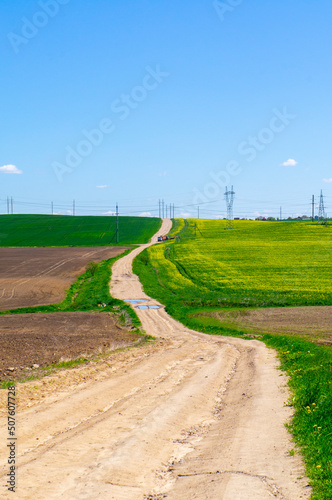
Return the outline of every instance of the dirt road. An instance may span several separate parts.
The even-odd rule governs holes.
[[[161,308],[137,310],[146,332],[157,337],[155,344],[115,356],[102,377],[96,371],[88,380],[84,375],[86,367],[75,373],[82,376],[81,383],[52,393],[30,408],[18,412],[17,421],[19,464],[16,495],[6,492],[5,485],[7,479],[6,420],[1,418],[1,498],[32,499],[87,499],[95,498],[120,500],[167,499],[171,500],[212,499],[234,500],[279,499],[292,500],[307,499],[310,495],[299,458],[288,453],[293,446],[284,425],[291,413],[284,403],[288,397],[285,378],[278,370],[275,355],[260,342],[209,336],[190,331],[172,319]],[[140,249],[135,249],[131,254],[118,261],[113,268],[111,291],[114,296],[124,299],[145,299],[144,305],[158,305],[143,293],[137,278],[131,274],[131,259]],[[165,219],[161,233],[165,233],[171,222]],[[18,392],[24,392],[24,387],[17,387]]]

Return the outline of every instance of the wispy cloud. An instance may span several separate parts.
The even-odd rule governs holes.
[[[289,166],[295,166],[299,163],[296,160],[292,159],[288,159],[288,160],[282,163],[282,166],[288,167]]]
[[[143,212],[138,215],[141,217],[152,217],[152,216],[151,212]]]
[[[162,171],[164,172],[160,172],[158,175],[161,177],[166,177],[167,175],[167,171]]]
[[[324,183],[332,183],[332,178],[328,179],[323,179]]]
[[[5,165],[1,167],[0,168],[0,173],[9,174],[20,174],[24,173],[20,170],[14,165]]]
[[[112,211],[108,211],[104,213],[101,215],[108,216],[115,216],[116,214],[116,212]]]
[[[97,185],[96,188],[100,189],[104,189],[109,187],[109,185]]]

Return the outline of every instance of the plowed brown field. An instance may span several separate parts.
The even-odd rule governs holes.
[[[81,356],[89,356],[128,345],[138,340],[139,336],[135,333],[119,326],[116,315],[105,312],[96,313],[80,312],[66,312],[68,313],[28,314],[9,315],[0,316],[0,380],[10,380],[40,374],[42,367],[61,361],[71,360]]]
[[[0,310],[41,305],[47,305],[59,302],[65,298],[65,292],[77,277],[84,272],[86,264],[92,261],[98,262],[121,254],[127,247],[60,247],[46,248],[26,247],[24,248],[0,248]]]

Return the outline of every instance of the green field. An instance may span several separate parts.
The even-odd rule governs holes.
[[[225,322],[221,320],[226,311],[241,314],[254,308],[332,305],[332,226],[308,222],[282,222],[234,221],[234,230],[226,229],[226,222],[219,220],[177,220],[172,233],[178,235],[177,239],[148,248],[134,260],[134,270],[139,276],[146,293],[164,303],[168,312],[174,317],[191,328],[211,334],[234,335],[250,339],[253,332],[253,326],[249,331],[230,321]],[[309,342],[299,336],[260,332],[259,338],[278,352],[282,367],[289,375],[292,394],[289,404],[294,407],[294,416],[290,429],[297,449],[302,453],[313,490],[312,499],[332,499],[332,349]],[[314,341],[320,340],[317,333]]]
[[[179,243],[168,245],[164,259],[164,248],[153,248],[148,250],[149,257],[153,266],[159,268],[159,277],[166,287],[191,305],[252,306],[259,307],[301,305],[323,305],[332,304],[332,269],[330,264],[332,255],[332,227],[308,223],[286,222],[277,223],[273,222],[237,221],[233,230],[226,230],[226,221],[215,221],[191,220],[183,227]]]
[[[307,305],[332,305],[332,227],[302,222],[280,222],[234,221],[234,229],[226,230],[226,220],[190,220],[177,222],[172,232],[179,235],[176,240],[148,248],[135,260],[134,269],[139,275],[148,294],[157,298],[167,306],[169,312],[192,328],[206,326],[213,334],[213,326],[220,328],[220,322],[214,316],[196,319],[199,312],[225,308],[302,306]]]
[[[17,215],[0,215],[0,246],[9,247],[38,246],[42,247],[51,246],[116,246],[116,217],[110,216],[81,216]],[[119,245],[130,245],[148,242],[153,235],[157,232],[161,224],[161,220],[157,218],[143,217],[119,217]]]

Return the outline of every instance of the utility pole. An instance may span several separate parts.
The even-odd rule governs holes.
[[[73,216],[75,216],[75,200],[73,200]]]
[[[282,207],[280,207],[280,222],[282,219]]]
[[[165,207],[164,200],[162,200],[162,217],[163,219],[165,214],[164,209]]]
[[[51,203],[51,214],[53,215],[54,214],[53,205],[53,200]]]
[[[116,241],[118,244],[119,240],[119,216],[118,207],[118,203],[116,203]]]
[[[13,197],[11,197],[11,214],[13,214]]]
[[[312,195],[312,221],[314,221],[315,215],[315,197],[316,196]]]
[[[10,212],[9,207],[9,198],[7,195],[7,214],[11,213]]]
[[[168,207],[166,203],[166,219],[168,215]]]
[[[199,206],[197,207],[198,213],[198,220],[200,217],[200,213]]]

